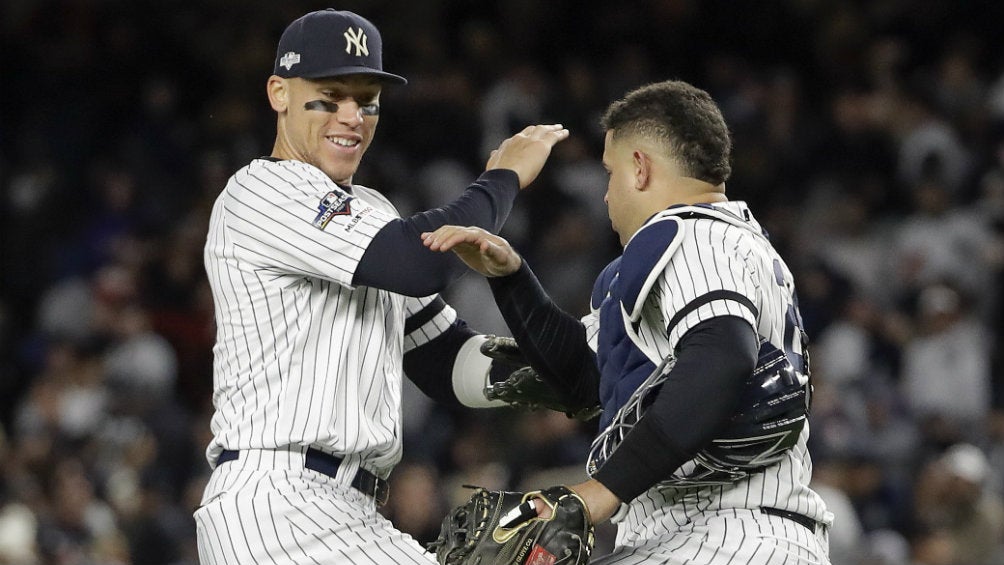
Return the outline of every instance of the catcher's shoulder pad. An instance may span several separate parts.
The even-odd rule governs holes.
[[[621,259],[621,257],[617,257],[608,264],[601,272],[594,283],[590,301],[591,310],[595,312],[598,311],[609,294],[610,287],[612,282],[617,275]]]
[[[642,306],[652,288],[683,239],[683,227],[681,219],[673,215],[658,214],[651,219],[634,234],[625,247],[619,266],[618,279],[619,297],[625,312],[632,322],[636,322],[641,315]]]

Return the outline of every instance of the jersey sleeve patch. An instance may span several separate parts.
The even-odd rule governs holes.
[[[619,276],[620,298],[625,311],[633,323],[639,319],[645,299],[683,239],[681,232],[682,222],[679,218],[671,216],[661,216],[641,228],[631,239],[626,246],[620,263]]]
[[[320,201],[317,214],[312,222],[313,226],[319,229],[324,230],[332,218],[339,215],[352,215],[351,204],[352,196],[343,192],[330,191]]]

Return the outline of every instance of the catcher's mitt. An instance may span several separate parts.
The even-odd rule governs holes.
[[[587,563],[594,543],[593,527],[584,503],[580,497],[564,486],[556,486],[545,490],[525,493],[489,490],[478,488],[467,503],[456,508],[444,519],[439,537],[428,546],[434,552],[440,565],[579,565]],[[533,498],[541,498],[551,508],[551,516],[546,519],[539,518],[533,506]]]
[[[584,421],[590,420],[600,414],[602,408],[598,405],[582,408],[573,408],[561,399],[553,387],[542,379],[535,369],[528,364],[522,356],[516,343],[511,337],[488,336],[487,341],[480,346],[481,353],[493,359],[493,369],[497,363],[502,369],[512,371],[497,382],[490,382],[485,388],[484,393],[488,400],[500,400],[515,408],[533,410],[543,408],[565,413],[569,417]],[[494,381],[497,371],[493,370],[492,374]]]

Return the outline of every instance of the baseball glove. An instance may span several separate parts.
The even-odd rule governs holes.
[[[535,369],[529,365],[520,352],[517,343],[510,337],[488,336],[488,340],[480,346],[481,353],[493,359],[493,367],[497,364],[512,371],[501,380],[489,384],[484,391],[486,398],[490,400],[500,400],[518,409],[534,410],[544,408],[565,413],[568,417],[586,421],[595,417],[602,411],[599,405],[582,408],[573,408],[563,401],[553,387],[543,379]],[[492,370],[493,377],[497,372]]]
[[[594,544],[593,527],[584,503],[580,497],[565,486],[556,486],[545,490],[525,493],[489,490],[478,488],[467,503],[456,508],[444,519],[439,537],[429,545],[430,551],[435,551],[439,565],[581,565],[587,563]],[[551,515],[547,519],[539,518],[533,504],[535,497],[543,500],[551,509]]]

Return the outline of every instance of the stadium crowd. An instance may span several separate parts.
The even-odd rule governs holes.
[[[729,196],[749,201],[797,276],[801,312],[812,344],[814,481],[838,517],[830,535],[833,564],[981,565],[1004,562],[1004,51],[1000,49],[1001,3],[926,0],[574,1],[358,0],[336,3],[373,19],[384,33],[386,66],[410,79],[409,85],[384,91],[380,132],[355,181],[384,190],[404,214],[448,201],[482,168],[489,148],[527,123],[560,122],[572,130],[531,190],[521,195],[503,234],[519,248],[566,311],[584,314],[593,277],[619,250],[605,211],[599,111],[629,89],[653,80],[681,78],[709,90],[722,107],[736,142]],[[117,0],[21,0],[0,7],[3,93],[0,127],[0,564],[197,564],[192,514],[206,482],[214,328],[201,254],[211,205],[233,170],[271,150],[274,119],[263,90],[283,25],[321,2],[156,2]],[[469,494],[459,484],[511,489],[579,475],[594,428],[556,413],[446,410],[410,388],[405,400],[405,461],[394,471],[388,516],[423,542],[434,538],[447,510]],[[475,329],[507,334],[483,281],[468,275],[450,289],[448,299]]]

